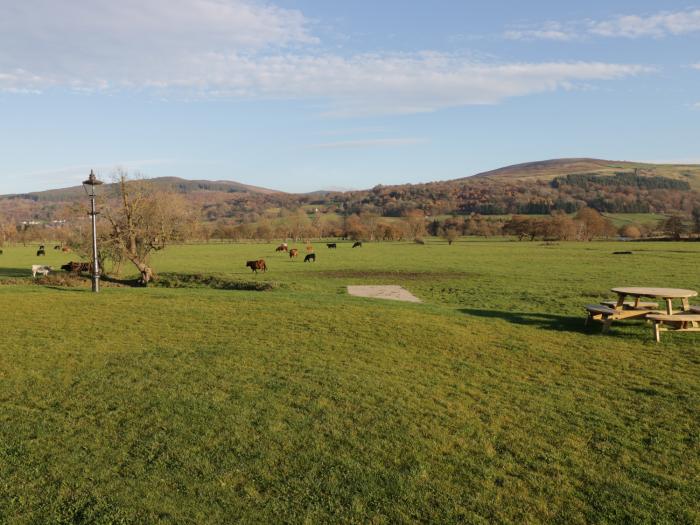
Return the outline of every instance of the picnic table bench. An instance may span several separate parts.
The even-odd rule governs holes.
[[[603,333],[607,331],[613,321],[631,318],[645,318],[653,323],[656,342],[660,341],[660,332],[669,330],[682,331],[700,331],[700,306],[690,306],[689,298],[699,295],[695,290],[663,288],[626,287],[618,287],[611,290],[618,295],[617,301],[606,301],[596,305],[589,305],[585,307],[588,313],[587,323],[591,320],[603,322]],[[665,304],[665,312],[657,310],[658,303],[641,301],[642,298],[656,298],[663,299]],[[681,300],[681,312],[674,313],[673,300]],[[628,296],[633,297],[632,301],[625,300]]]

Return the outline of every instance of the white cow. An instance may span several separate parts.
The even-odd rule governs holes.
[[[43,265],[32,265],[32,274],[35,279],[37,274],[41,274],[44,276],[48,275],[49,272],[53,270],[52,267]]]

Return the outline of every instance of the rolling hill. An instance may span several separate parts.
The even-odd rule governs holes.
[[[198,192],[237,193],[251,193],[267,195],[283,193],[274,190],[248,185],[233,181],[188,180],[176,177],[160,177],[147,180],[160,190],[188,194]],[[68,202],[84,198],[85,194],[82,186],[74,186],[72,187],[20,194],[2,195],[0,199],[14,199],[18,198],[27,199],[39,202]],[[112,184],[104,184],[105,191],[109,191]]]
[[[650,177],[662,177],[687,181],[693,189],[700,189],[700,165],[662,164],[654,164],[623,161],[615,161],[586,158],[571,158],[567,159],[556,159],[512,165],[455,180],[461,182],[478,179],[489,179],[501,181],[551,181],[559,177],[575,174],[594,174],[602,176],[613,176],[617,173],[622,172],[636,173],[641,176]]]

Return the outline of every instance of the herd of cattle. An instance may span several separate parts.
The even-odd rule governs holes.
[[[89,273],[93,270],[91,263],[85,262],[74,262],[72,261],[61,266],[60,269],[71,273],[80,273],[84,272]],[[246,267],[250,268],[254,273],[267,271],[267,265],[264,259],[246,261]],[[31,268],[32,275],[35,279],[38,274],[45,276],[54,270],[52,266],[34,264]],[[299,248],[289,248],[287,243],[283,243],[276,248],[275,252],[285,252],[289,254],[290,260],[299,256]],[[303,262],[316,262],[316,255],[313,248],[309,243],[306,247],[307,253]],[[45,246],[41,245],[37,251],[36,256],[45,256]],[[69,248],[56,245],[53,249],[65,252],[70,252]],[[326,243],[327,249],[337,249],[337,243]],[[351,248],[362,247],[362,241],[355,241]]]
[[[246,267],[250,268],[255,274],[259,271],[267,272],[267,265],[264,259],[259,259],[257,260],[251,260],[246,262]],[[289,248],[287,243],[283,243],[275,248],[275,252],[285,252],[289,254],[290,260],[299,256],[299,248]],[[312,245],[308,244],[306,248],[308,252],[304,259],[304,262],[316,262],[316,255]],[[327,243],[326,245],[328,249],[337,249],[337,243]],[[355,241],[351,248],[362,247],[362,241]]]

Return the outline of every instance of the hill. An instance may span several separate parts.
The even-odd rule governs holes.
[[[619,172],[635,173],[640,176],[651,177],[661,177],[687,181],[694,189],[700,189],[700,165],[664,164],[655,164],[624,161],[615,161],[586,158],[570,158],[566,159],[556,159],[512,165],[455,180],[460,182],[464,181],[483,178],[502,181],[551,181],[559,177],[575,174],[594,174],[602,176],[613,176]]]
[[[176,177],[160,177],[147,180],[161,190],[187,194],[201,192],[230,193],[251,193],[268,195],[282,193],[274,190],[248,185],[233,181],[189,180]],[[84,198],[85,194],[82,186],[74,186],[72,187],[20,194],[2,195],[0,199],[26,199],[41,202],[69,202]],[[109,192],[113,184],[104,184],[105,191]]]

